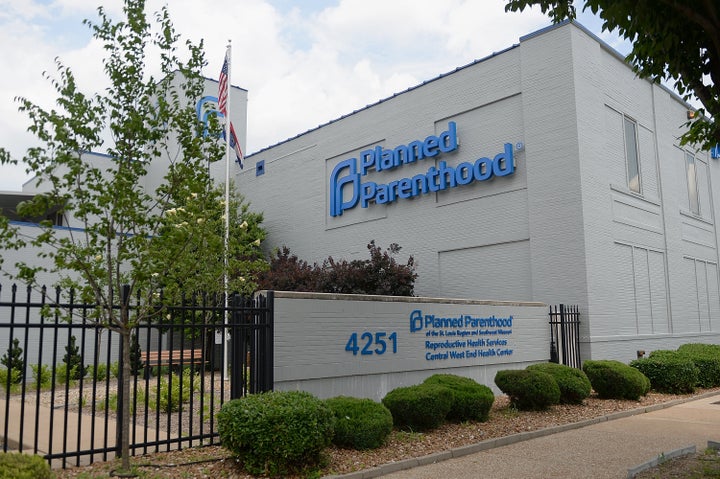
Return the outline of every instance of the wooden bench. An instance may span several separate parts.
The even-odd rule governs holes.
[[[206,363],[202,349],[186,349],[184,350],[166,350],[142,352],[140,358],[148,376],[151,367],[158,367],[171,366],[178,370],[182,367],[187,366],[193,366]]]

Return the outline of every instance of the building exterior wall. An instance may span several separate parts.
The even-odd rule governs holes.
[[[265,217],[269,246],[288,246],[293,254],[312,262],[328,257],[365,258],[370,239],[383,247],[396,241],[417,260],[416,294],[424,296],[579,304],[582,316],[581,349],[584,358],[634,359],[638,350],[673,348],[685,342],[720,342],[720,294],[718,290],[718,240],[714,207],[720,200],[711,183],[720,181],[718,160],[678,143],[689,107],[665,88],[638,78],[618,54],[577,24],[564,24],[527,35],[514,47],[427,82],[248,157],[246,169],[237,175],[238,188]],[[360,180],[384,183],[424,173],[443,162],[452,167],[503,152],[505,143],[511,145],[516,168],[514,174],[396,201],[343,210],[341,217],[330,215],[333,170],[342,162],[377,146],[388,149],[446,131],[455,121],[459,144],[456,150],[384,171],[370,171]],[[690,212],[685,153],[694,155],[697,173],[699,213]],[[640,183],[628,177],[629,144],[636,145]],[[627,128],[634,129],[636,140],[628,140]],[[261,161],[263,175],[254,167]]]

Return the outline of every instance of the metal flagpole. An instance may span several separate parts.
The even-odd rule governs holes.
[[[231,41],[229,39],[226,53],[227,65],[227,83],[225,123],[226,154],[225,175],[225,213],[224,252],[224,276],[225,308],[224,321],[225,327],[223,333],[223,376],[225,380],[229,380],[228,373],[228,342],[229,332],[228,328],[229,288],[228,274],[229,262],[229,224],[230,220],[229,216],[230,208],[229,204],[230,188],[229,184],[230,180],[230,169],[231,117],[230,115],[231,109]]]

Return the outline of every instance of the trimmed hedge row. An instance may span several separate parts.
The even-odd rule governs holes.
[[[541,410],[546,409],[551,405],[559,403],[560,397],[560,390],[558,385],[551,375],[544,372],[526,369],[524,370],[502,370],[497,372],[495,378],[495,383],[504,393],[508,395],[512,404],[520,410]]]
[[[223,445],[242,461],[246,470],[254,474],[262,474],[276,476],[302,472],[304,467],[319,464],[321,451],[330,445],[334,432],[335,416],[327,404],[306,391],[275,391],[252,395],[226,402],[217,415],[218,432]]]
[[[629,364],[644,373],[650,380],[653,389],[662,392],[678,394],[692,393],[696,387],[707,388],[720,386],[720,345],[690,343],[682,345],[676,350],[658,350],[651,352],[648,358],[642,358],[634,361]]]
[[[686,357],[692,361],[699,370],[697,386],[703,388],[708,388],[720,386],[720,345],[690,343],[682,345],[678,349],[678,353]]]
[[[393,428],[393,418],[390,412],[385,406],[370,399],[364,399],[342,396],[325,400],[328,406],[332,411],[336,419],[334,435],[332,440],[333,444],[339,447],[361,450],[377,448],[383,445]]]
[[[253,395],[225,403],[218,414],[218,430],[222,444],[239,458],[248,472],[273,476],[304,472],[320,463],[321,453],[331,442],[340,447],[364,449],[381,447],[394,427],[419,431],[432,430],[447,421],[487,421],[494,399],[491,389],[469,378],[446,374],[435,374],[418,385],[397,388],[387,393],[381,404],[370,400],[342,396],[321,401],[308,393],[299,391],[271,392]],[[651,386],[658,391],[674,393],[690,393],[697,387],[720,387],[720,345],[685,344],[676,351],[654,351],[649,357],[633,361],[631,365],[609,360],[586,360],[582,370],[551,363],[531,365],[524,370],[501,370],[496,374],[495,383],[510,399],[514,406],[523,410],[544,409],[556,403],[581,404],[594,388],[600,398],[638,399],[649,391]],[[21,477],[14,469],[10,476],[3,476],[8,462],[27,459],[12,457],[0,457],[0,477]],[[30,477],[41,477],[42,472],[32,472]]]
[[[510,398],[511,404],[521,410],[543,410],[554,404],[562,403],[573,404],[580,404],[591,394],[591,385],[587,376],[583,371],[563,365],[552,363],[542,363],[529,366],[524,370],[501,370],[496,374],[495,383]]]
[[[592,386],[587,376],[582,370],[554,363],[544,363],[527,366],[527,370],[544,372],[552,376],[557,383],[560,390],[560,403],[571,404],[581,404],[591,394]]]
[[[668,351],[669,354],[658,354],[645,358],[638,359],[631,362],[630,366],[636,368],[646,376],[650,381],[652,389],[662,393],[680,394],[691,393],[695,391],[695,387],[698,382],[699,371],[693,361],[674,351]]]
[[[605,399],[624,399],[637,400],[648,393],[651,385],[649,379],[639,370],[621,362],[612,360],[586,360],[583,366],[583,370],[587,375],[594,389],[600,398]]]
[[[396,427],[413,431],[427,431],[437,428],[446,421],[461,422],[471,420],[483,422],[488,420],[490,410],[494,401],[494,395],[488,387],[468,378],[444,374],[436,374],[426,379],[424,383],[418,385],[397,388],[391,391],[383,398],[382,403],[390,410]]]
[[[447,415],[447,420],[454,422],[474,421],[485,422],[488,420],[490,410],[494,402],[494,394],[490,388],[477,382],[470,378],[447,374],[436,374],[424,380],[424,384],[435,384],[449,389],[453,396],[451,407]]]

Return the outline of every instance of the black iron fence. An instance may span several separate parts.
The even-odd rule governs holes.
[[[0,430],[3,451],[18,451],[43,455],[54,466],[87,464],[119,453],[119,439],[123,394],[130,394],[130,450],[133,455],[218,442],[215,414],[226,400],[251,393],[271,390],[273,385],[273,292],[250,299],[232,295],[225,306],[225,295],[197,295],[179,300],[177,305],[156,307],[153,322],[140,324],[132,329],[130,392],[120,389],[122,346],[120,334],[92,320],[99,305],[78,302],[71,293],[65,296],[60,289],[35,291],[29,288],[21,290],[13,285],[10,292],[0,289]],[[130,304],[131,314],[138,306]]]
[[[576,368],[582,368],[581,362],[579,342],[580,335],[579,331],[580,319],[579,309],[577,305],[568,306],[561,303],[559,306],[551,306],[549,314],[550,318],[551,345],[550,356],[550,361],[570,366]]]

